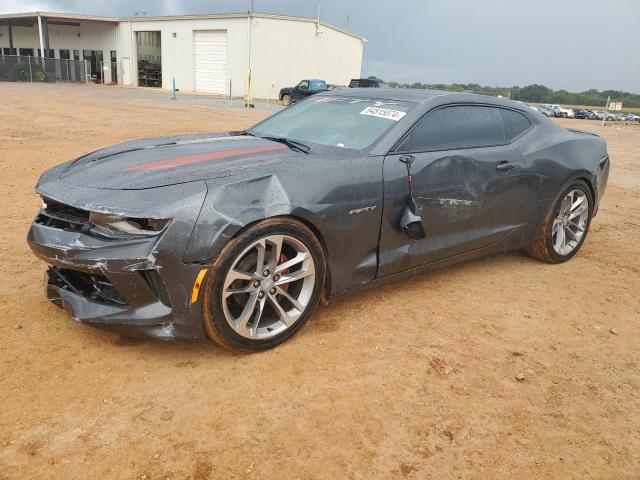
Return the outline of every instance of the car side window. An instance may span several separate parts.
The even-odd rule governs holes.
[[[505,143],[505,136],[502,118],[499,109],[494,107],[474,105],[459,105],[439,108],[427,114],[414,126],[396,149],[398,151],[410,152],[448,150],[500,145]]]
[[[529,129],[532,125],[529,119],[525,115],[515,111],[502,108],[499,109],[504,127],[505,136],[507,142],[511,142]]]
[[[309,91],[315,91],[326,90],[326,82],[317,80],[313,80],[309,82]]]
[[[303,81],[302,81],[298,84],[297,88],[302,91],[307,91],[309,86],[309,82],[305,80]]]

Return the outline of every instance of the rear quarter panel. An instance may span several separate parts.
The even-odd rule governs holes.
[[[519,148],[528,171],[526,200],[525,209],[523,210],[524,220],[531,225],[530,232],[536,231],[555,198],[568,183],[576,179],[584,179],[592,189],[596,209],[605,187],[608,176],[609,166],[605,142],[599,135],[562,128],[552,121],[543,117],[536,120],[538,124],[525,141],[519,143]]]

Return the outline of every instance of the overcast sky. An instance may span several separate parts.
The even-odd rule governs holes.
[[[640,93],[640,0],[254,0],[255,11],[260,12],[315,17],[319,5],[322,20],[365,36],[368,40],[364,49],[363,76],[375,75],[388,81],[435,83],[473,83],[496,86],[524,85],[538,83],[557,89],[580,91],[592,88],[625,90]],[[0,0],[0,12],[48,11],[123,16],[131,16],[136,12],[157,15],[240,12],[249,10],[251,0],[42,0]]]

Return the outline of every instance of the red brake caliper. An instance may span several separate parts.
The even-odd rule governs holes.
[[[279,260],[279,264],[283,264],[287,261],[287,257],[283,254],[281,254]],[[280,288],[285,291],[288,291],[289,286],[288,282],[287,284],[281,285]],[[290,273],[290,268],[289,270],[288,268],[279,273],[282,275],[285,275]],[[281,297],[281,295],[278,296]]]

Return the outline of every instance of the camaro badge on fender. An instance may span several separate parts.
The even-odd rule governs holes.
[[[375,204],[374,206],[369,206],[356,209],[353,209],[349,211],[349,215],[363,213],[368,211],[372,211],[376,208]]]

